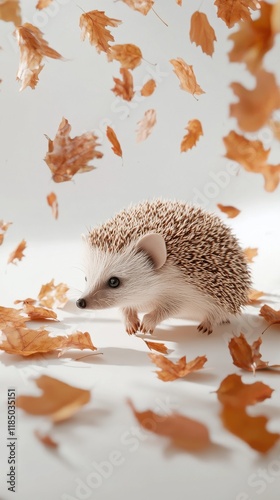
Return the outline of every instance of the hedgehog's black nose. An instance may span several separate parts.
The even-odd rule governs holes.
[[[82,308],[86,308],[86,300],[82,298],[81,298],[77,300],[76,303],[77,307]]]

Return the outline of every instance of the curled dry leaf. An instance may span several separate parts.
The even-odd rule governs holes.
[[[150,410],[139,412],[135,409],[133,403],[129,399],[128,403],[136,419],[143,428],[158,435],[164,436],[170,438],[172,445],[183,449],[190,452],[198,452],[208,447],[211,443],[208,428],[204,425],[197,421],[184,416],[178,413],[173,413],[165,416],[159,415]]]
[[[107,53],[108,61],[116,60],[119,61],[122,67],[128,69],[133,69],[141,64],[142,58],[142,53],[140,49],[136,45],[132,44],[122,44],[116,45],[110,47],[110,49]]]
[[[214,41],[216,41],[216,37],[215,32],[208,20],[206,14],[197,11],[191,16],[190,37],[190,41],[201,47],[202,51],[208,55],[212,56],[214,49]]]
[[[4,236],[7,230],[12,223],[13,222],[5,222],[2,220],[0,220],[0,245],[2,245],[4,238]]]
[[[242,332],[239,337],[234,337],[230,340],[229,344],[229,348],[233,361],[234,365],[248,371],[252,371],[255,375],[255,370],[264,370],[275,369],[280,368],[280,365],[269,365],[269,362],[261,360],[262,356],[259,351],[263,339],[259,338],[250,345],[247,341]]]
[[[261,307],[260,312],[259,314],[269,323],[272,325],[275,324],[280,324],[280,310],[278,311],[275,310],[266,304]]]
[[[271,397],[273,390],[267,385],[261,382],[255,382],[251,384],[244,384],[240,376],[236,374],[231,374],[223,379],[217,391],[216,391],[218,399],[223,405],[232,407],[238,410],[244,408],[249,405],[253,405],[266,399]]]
[[[45,415],[51,418],[52,422],[60,422],[69,419],[73,415],[84,405],[90,401],[90,391],[77,388],[46,375],[42,375],[42,376],[34,380],[36,384],[43,392],[43,394],[39,396],[18,396],[16,399],[16,406],[33,415]]]
[[[116,155],[122,157],[122,149],[119,142],[117,137],[113,129],[109,126],[107,126],[106,134],[108,139],[111,143],[112,144],[112,148],[111,148]]]
[[[47,434],[43,435],[37,430],[35,430],[34,433],[37,439],[43,444],[47,447],[51,448],[55,448],[54,449],[58,447],[58,443],[54,441],[52,437],[51,436]]]
[[[251,305],[259,303],[259,299],[264,295],[264,292],[253,289],[250,289],[249,293],[248,294],[248,304]]]
[[[151,79],[144,84],[141,90],[141,95],[145,97],[152,95],[156,87],[156,83],[155,80]]]
[[[94,45],[99,53],[102,51],[107,52],[110,48],[109,42],[114,42],[114,37],[106,27],[107,26],[116,27],[123,22],[121,20],[114,19],[107,17],[104,11],[92,10],[92,11],[82,14],[80,18],[80,27],[82,31],[82,41],[87,37],[92,45]]]
[[[160,354],[148,354],[152,361],[158,367],[162,370],[160,371],[156,371],[158,378],[164,381],[172,381],[179,378],[182,378],[195,371],[202,369],[207,360],[207,356],[199,356],[190,362],[186,362],[186,356],[182,357],[175,363],[168,359],[164,356]]]
[[[56,51],[49,47],[48,43],[43,38],[43,33],[36,27],[29,23],[25,23],[17,28],[16,29],[16,36],[20,51],[20,63],[17,75],[17,80],[21,81],[21,86],[20,91],[25,89],[28,86],[34,89],[38,81],[39,74],[45,65],[42,64],[44,57],[47,57],[55,59],[60,59],[63,57]]]
[[[181,58],[171,59],[170,62],[174,68],[174,72],[180,81],[180,88],[192,94],[193,95],[197,94],[198,95],[205,93],[198,84],[193,70],[193,66],[189,65]]]
[[[147,15],[147,14],[153,6],[154,5],[154,1],[152,0],[122,0],[122,1],[134,10],[135,10],[143,14],[143,15]]]
[[[234,218],[240,214],[240,210],[235,207],[231,206],[226,206],[221,204],[217,204],[217,207],[230,218]]]
[[[163,354],[167,354],[168,352],[168,350],[164,343],[152,342],[144,340],[144,341],[149,349],[152,350],[154,350]]]
[[[203,131],[201,123],[198,119],[193,119],[188,122],[186,129],[188,132],[183,138],[182,142],[181,143],[181,152],[185,152],[195,146],[199,139],[202,134],[203,136]]]
[[[0,20],[2,20],[8,22],[13,22],[16,26],[20,25],[22,21],[21,18],[21,13],[20,4],[19,0],[1,0],[0,5]]]
[[[15,303],[16,304],[22,303],[23,305],[22,311],[28,316],[28,321],[55,320],[57,319],[57,314],[53,311],[49,309],[46,309],[42,307],[35,306],[36,301],[33,299],[26,299],[24,300],[16,300]]]
[[[41,10],[49,6],[53,1],[54,0],[39,0],[37,4],[36,5],[36,9]]]
[[[215,0],[214,4],[217,6],[217,16],[223,20],[229,28],[233,27],[235,23],[241,21],[246,21],[250,20],[250,10],[256,10],[260,8],[260,3],[256,0]]]
[[[120,68],[120,72],[122,76],[123,80],[114,77],[115,87],[111,89],[115,94],[116,95],[127,101],[131,101],[135,93],[133,89],[133,78],[132,73],[128,70],[124,68]]]
[[[140,142],[146,140],[149,135],[150,135],[152,130],[156,123],[156,111],[153,109],[152,109],[145,111],[144,118],[138,122],[139,127],[137,131],[136,142]]]
[[[58,217],[58,203],[56,194],[53,192],[52,192],[47,196],[47,200],[48,204],[52,209],[52,214],[55,219],[59,218]]]
[[[60,283],[57,285],[54,284],[54,278],[50,282],[43,285],[42,286],[38,295],[38,299],[41,305],[50,308],[55,308],[53,307],[61,308],[67,303],[68,299],[66,294],[69,288],[66,284]]]
[[[249,248],[244,249],[244,253],[248,263],[252,263],[255,256],[256,257],[258,254],[258,248],[253,248],[247,247]]]
[[[44,159],[52,173],[52,178],[56,183],[65,182],[71,180],[76,173],[84,173],[92,170],[96,167],[87,165],[89,161],[95,158],[100,159],[104,154],[94,149],[99,145],[97,136],[93,132],[88,132],[70,139],[71,127],[67,119],[63,117],[54,140],[47,137],[48,141],[48,151]]]
[[[8,264],[11,263],[15,264],[18,262],[14,262],[17,260],[20,261],[25,256],[23,253],[26,247],[26,241],[24,240],[22,240],[16,248],[9,256],[8,260]]]
[[[26,322],[30,319],[27,317],[22,316],[21,311],[17,309],[13,308],[8,308],[1,306],[0,307],[0,330],[2,330],[7,327],[18,327],[22,326],[24,327]]]

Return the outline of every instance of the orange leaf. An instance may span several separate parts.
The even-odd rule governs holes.
[[[40,307],[35,306],[27,301],[23,301],[23,312],[28,315],[29,319],[32,321],[51,320],[55,320],[57,319],[57,315],[54,311]]]
[[[44,159],[52,173],[52,179],[56,182],[63,182],[71,180],[76,173],[84,173],[92,170],[96,167],[90,166],[87,163],[92,159],[97,158],[101,158],[104,154],[94,148],[100,145],[97,141],[97,137],[93,132],[88,132],[74,138],[70,138],[71,126],[65,118],[62,118],[59,128],[54,140],[48,138],[48,151]]]
[[[252,263],[255,256],[256,257],[258,254],[258,250],[257,248],[253,248],[247,247],[249,248],[244,249],[244,253],[246,257],[248,263]]]
[[[110,48],[109,42],[114,42],[114,38],[106,26],[116,27],[123,22],[122,21],[115,19],[110,18],[106,16],[104,11],[92,10],[92,11],[82,14],[80,18],[80,27],[82,31],[82,40],[85,40],[86,36],[87,36],[91,44],[96,46],[96,48],[99,53],[102,51],[107,52]]]
[[[116,95],[122,97],[124,100],[131,101],[135,93],[133,89],[133,78],[132,74],[128,70],[124,68],[120,68],[120,72],[122,76],[123,80],[114,77],[115,87],[111,89],[115,94]]]
[[[127,5],[134,10],[135,10],[143,14],[143,15],[147,15],[147,14],[153,6],[154,2],[153,0],[121,0]]]
[[[34,433],[38,440],[42,442],[41,443],[48,447],[52,448],[56,448],[58,447],[58,443],[53,440],[51,436],[47,435],[48,434],[43,435],[37,430],[35,430]]]
[[[43,33],[36,27],[29,23],[24,23],[23,25],[18,27],[15,31],[20,51],[20,63],[17,75],[17,80],[21,81],[22,84],[20,90],[24,90],[28,86],[34,89],[38,81],[39,74],[45,65],[42,64],[44,57],[49,57],[55,59],[61,59],[62,57],[58,52],[49,47],[48,43],[43,38]]]
[[[119,61],[122,67],[128,69],[133,69],[141,64],[142,58],[142,53],[140,49],[136,45],[130,44],[122,44],[116,45],[110,47],[110,49],[107,53],[108,61],[116,60]]]
[[[162,416],[157,414],[150,410],[139,412],[135,409],[133,404],[129,399],[128,403],[133,412],[136,419],[143,428],[158,435],[164,436],[171,439],[171,444],[190,452],[195,452],[207,448],[211,443],[209,433],[207,427],[197,421],[176,413],[169,415]]]
[[[138,122],[139,127],[137,131],[136,142],[140,142],[146,140],[149,135],[150,135],[152,130],[156,123],[156,111],[153,109],[152,109],[145,111],[144,118]]]
[[[156,342],[147,341],[143,339],[147,346],[150,350],[154,350],[163,354],[167,354],[168,352],[168,350],[165,344]]]
[[[41,10],[49,6],[53,1],[54,0],[39,0],[37,4],[36,5],[36,9]]]
[[[202,48],[202,51],[208,55],[212,56],[214,49],[214,41],[216,41],[215,31],[210,24],[206,15],[206,14],[197,11],[191,16],[190,36],[190,40]]]
[[[0,4],[0,19],[7,22],[12,22],[16,25],[14,26],[20,25],[22,21],[21,18],[21,11],[20,7],[19,0],[2,0]]]
[[[51,192],[47,197],[47,200],[48,204],[52,209],[52,214],[56,220],[58,217],[58,206],[57,197],[55,193]]]
[[[28,321],[28,318],[21,315],[21,313],[18,309],[12,308],[8,308],[1,306],[0,307],[0,330],[3,330],[4,328],[12,326],[13,327],[18,327],[22,326],[24,327],[26,322]]]
[[[113,129],[109,126],[107,126],[106,134],[108,139],[111,143],[112,144],[112,148],[111,148],[116,155],[122,157],[122,149],[119,142],[117,137]]]
[[[240,210],[232,206],[226,206],[221,204],[217,204],[217,207],[224,213],[226,213],[229,218],[235,218],[238,214],[239,216]]]
[[[234,365],[248,371],[251,371],[255,373],[256,370],[265,369],[269,368],[268,362],[260,360],[262,356],[259,351],[263,339],[260,338],[252,343],[250,346],[242,332],[239,337],[234,337],[230,340],[229,344],[229,348],[233,361]]]
[[[90,401],[90,391],[77,388],[46,375],[43,375],[35,380],[36,385],[44,392],[41,396],[18,396],[16,400],[16,406],[33,415],[46,415],[50,417],[53,422],[60,422],[69,419],[73,415],[84,405]]]
[[[182,378],[195,371],[202,369],[204,365],[207,360],[207,356],[198,356],[193,360],[187,363],[186,360],[186,356],[184,356],[175,363],[163,356],[164,355],[148,354],[152,361],[158,367],[162,370],[160,371],[156,371],[158,378],[164,381],[172,381],[178,378]]]
[[[0,220],[0,232],[1,230],[0,237],[0,245],[2,245],[4,238],[4,234],[12,223],[13,222],[7,222],[7,223],[2,220]]]
[[[66,294],[69,289],[67,285],[63,283],[59,283],[58,285],[54,285],[54,278],[50,282],[42,286],[38,295],[38,299],[41,305],[50,308],[56,307],[61,308],[67,303],[68,299]]]
[[[141,95],[145,97],[152,95],[156,87],[156,83],[155,80],[151,79],[144,84],[141,90]]]
[[[16,248],[9,256],[8,260],[8,264],[11,263],[16,264],[16,262],[13,262],[17,259],[19,261],[26,255],[22,254],[26,247],[26,241],[24,240],[22,240]]]
[[[181,84],[180,83],[180,88],[192,94],[193,95],[197,94],[198,95],[205,93],[198,84],[193,70],[193,66],[189,65],[181,58],[171,59],[170,62],[174,68],[174,72],[179,79]]]
[[[215,0],[214,4],[216,5],[218,10],[217,13],[218,17],[222,19],[230,29],[236,23],[241,20],[246,21],[250,20],[250,13],[249,9],[256,10],[260,8],[260,3],[256,0]]]
[[[280,121],[272,120],[270,120],[269,123],[269,125],[273,133],[275,138],[279,141],[280,141]]]
[[[259,298],[263,296],[264,294],[264,292],[253,289],[250,289],[249,293],[248,294],[248,304],[257,304],[259,302]]]
[[[184,152],[190,149],[194,146],[195,146],[200,137],[203,133],[201,122],[197,119],[192,119],[194,120],[189,120],[189,121],[186,128],[185,129],[189,132],[183,138],[182,142],[181,143],[181,152]]]
[[[278,311],[275,310],[266,304],[261,307],[260,312],[259,314],[268,322],[272,325],[273,324],[280,324],[280,310]]]
[[[231,374],[224,378],[221,383],[217,391],[216,390],[218,399],[223,405],[232,407],[239,410],[249,405],[253,405],[259,402],[261,402],[268,398],[270,398],[273,391],[269,386],[261,382],[255,382],[251,384],[244,384],[241,379],[241,376],[235,374]]]

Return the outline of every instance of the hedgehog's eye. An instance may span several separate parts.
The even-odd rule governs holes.
[[[120,280],[116,277],[111,277],[108,281],[108,285],[113,288],[115,288],[119,286],[120,284]]]

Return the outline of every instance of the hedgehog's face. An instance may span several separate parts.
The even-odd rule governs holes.
[[[163,238],[157,234],[151,234],[145,236],[135,243],[126,248],[123,252],[116,253],[106,252],[87,244],[86,273],[86,288],[84,293],[81,298],[77,300],[77,306],[81,308],[94,309],[101,309],[115,307],[130,307],[141,308],[142,305],[154,299],[155,295],[158,295],[158,285],[157,270],[166,262],[166,250]]]

